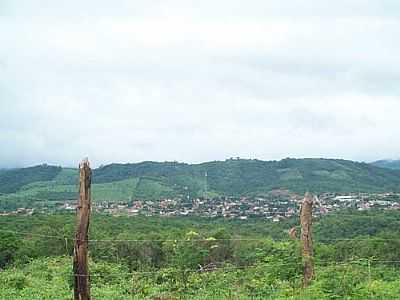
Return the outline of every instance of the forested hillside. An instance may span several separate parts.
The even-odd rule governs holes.
[[[314,192],[384,192],[400,190],[400,170],[386,169],[367,164],[350,161],[333,159],[286,159],[279,161],[270,161],[235,159],[230,159],[225,161],[216,161],[199,164],[190,164],[174,162],[145,162],[133,164],[112,164],[95,169],[93,173],[93,195],[94,201],[128,201],[134,199],[159,199],[165,197],[191,198],[203,196],[207,185],[208,197],[222,195],[227,196],[262,195],[272,190],[285,189],[301,194],[308,190]],[[29,168],[6,170],[0,173],[0,207],[9,207],[28,206],[35,202],[45,202],[59,200],[76,199],[77,185],[77,170],[52,166],[42,165]]]
[[[380,160],[372,163],[372,165],[378,166],[379,167],[391,169],[400,170],[400,160]]]
[[[24,186],[35,182],[46,181],[51,181],[60,172],[62,168],[53,166],[43,165],[33,167],[20,169],[4,170],[0,173],[0,193],[6,194],[7,193],[13,193],[18,191]]]

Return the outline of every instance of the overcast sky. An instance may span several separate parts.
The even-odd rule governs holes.
[[[400,0],[278,0],[243,1],[228,0],[175,1],[23,0],[0,0],[0,166],[7,167],[47,163],[74,166],[86,155],[96,165],[114,162],[134,162],[146,160],[196,162],[225,159],[234,156],[267,160],[289,157],[334,157],[364,161],[400,157],[400,81]]]

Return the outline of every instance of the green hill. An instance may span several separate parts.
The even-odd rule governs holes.
[[[174,162],[146,162],[127,164],[111,164],[93,170],[93,197],[95,201],[126,201],[132,199],[152,199],[156,200],[165,197],[200,197],[204,195],[206,180],[208,197],[223,195],[231,196],[252,195],[261,195],[277,189],[284,189],[299,193],[303,193],[308,190],[316,193],[325,192],[359,192],[400,191],[400,170],[386,169],[369,164],[337,159],[287,159],[279,161],[270,161],[235,159],[209,162],[198,164],[190,164]],[[8,170],[0,173],[0,203],[3,207],[26,201],[31,202],[45,202],[59,200],[76,199],[77,193],[78,169],[41,165],[36,167]]]
[[[380,161],[376,161],[370,164],[372,164],[372,165],[384,168],[394,169],[396,170],[400,170],[400,160],[378,160]]]
[[[3,170],[0,174],[0,193],[12,193],[16,192],[24,186],[31,183],[41,181],[48,181],[53,179],[62,169],[61,167],[50,166],[46,165],[41,165],[33,167],[19,169]]]

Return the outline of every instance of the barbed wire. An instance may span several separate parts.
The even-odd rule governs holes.
[[[40,237],[47,238],[57,239],[61,240],[65,240],[66,237],[62,236],[48,235],[44,234],[40,234],[28,232],[21,232],[17,231],[9,230],[0,229],[0,232],[9,233],[19,235],[27,235]],[[70,238],[69,240],[71,240]]]
[[[91,239],[85,240],[68,237],[64,235],[58,235],[41,234],[39,233],[0,229],[0,232],[8,233],[18,235],[23,235],[39,237],[60,240],[76,241],[94,243],[176,243],[183,242],[187,243],[202,242],[229,242],[227,241],[236,242],[284,242],[299,241],[297,240],[292,240],[289,236],[286,238],[277,239],[271,238],[231,238],[221,239],[210,237],[211,238],[188,239],[119,239]],[[391,241],[399,241],[400,243],[400,238],[381,238],[373,236],[366,237],[368,238],[363,237],[347,238],[324,238],[314,239],[314,242],[351,241],[355,242],[362,241],[376,241],[380,242]]]
[[[106,274],[79,274],[75,273],[69,275],[71,276],[78,277],[116,277],[142,275],[149,275],[175,273],[205,273],[205,274],[213,272],[242,270],[255,269],[261,269],[270,267],[291,266],[303,266],[303,261],[295,261],[297,262],[262,263],[258,265],[226,266],[228,267],[214,267],[200,266],[196,269],[191,269],[171,268],[171,267],[159,269],[160,270],[144,271],[117,272]],[[354,265],[363,266],[367,267],[366,263],[379,264],[385,265],[390,263],[391,264],[400,264],[400,260],[378,260],[363,258],[351,260],[343,261],[334,261],[330,260],[320,261],[315,261],[314,265],[318,267],[341,266],[347,266]],[[223,262],[219,264],[226,264],[226,262]]]
[[[97,243],[125,243],[133,242],[137,243],[158,242],[216,242],[220,241],[245,242],[256,242],[254,241],[263,242],[271,241],[276,242],[288,242],[293,240],[288,237],[287,239],[250,238],[249,239],[243,238],[219,239],[210,238],[202,239],[141,239],[133,239],[111,240],[113,239],[105,240],[95,240],[89,239],[88,242]],[[396,239],[392,238],[379,238],[371,237],[369,238],[339,238],[325,239],[327,238],[319,239],[315,239],[314,242],[337,241],[400,241],[400,238]],[[85,241],[84,239],[79,241]]]

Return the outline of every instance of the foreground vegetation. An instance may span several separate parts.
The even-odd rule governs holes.
[[[301,289],[300,268],[277,266],[268,262],[259,263],[254,267],[247,269],[218,270],[209,272],[183,273],[175,269],[163,269],[156,273],[128,273],[125,266],[117,263],[97,262],[91,262],[91,272],[98,276],[91,276],[91,291],[93,299],[270,299],[318,299],[399,299],[400,287],[400,279],[399,272],[390,267],[374,266],[369,269],[364,262],[342,265],[316,266],[317,278],[311,287],[307,289]],[[72,279],[70,266],[71,260],[68,256],[48,258],[36,259],[28,264],[21,267],[9,269],[0,273],[0,299],[72,299]],[[372,273],[370,278],[368,270]]]
[[[262,220],[251,220],[246,222],[187,218],[161,218],[93,216],[91,226],[90,258],[91,284],[93,299],[154,299],[159,296],[168,299],[399,299],[400,285],[400,212],[374,212],[362,213],[349,211],[339,215],[325,217],[315,222],[315,247],[316,279],[308,289],[301,289],[302,265],[298,242],[287,239],[287,230],[298,223],[296,218],[283,223],[269,223]],[[74,216],[65,214],[55,215],[36,215],[29,217],[0,217],[0,299],[72,299],[72,244]]]

